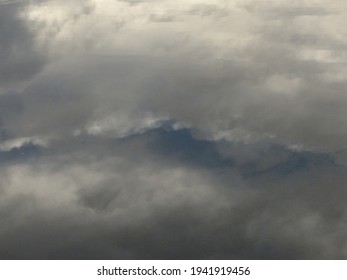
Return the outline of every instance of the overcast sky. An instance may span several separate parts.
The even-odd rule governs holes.
[[[345,0],[290,0],[272,1],[250,0],[69,0],[0,0],[0,259],[347,259],[347,26],[347,4]]]

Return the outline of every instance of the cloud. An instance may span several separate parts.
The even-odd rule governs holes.
[[[39,27],[35,32],[35,43],[43,47],[51,65],[24,90],[26,102],[23,119],[33,119],[36,127],[27,131],[22,127],[12,127],[29,137],[31,133],[49,133],[49,128],[62,126],[64,130],[88,129],[107,122],[117,126],[111,119],[120,119],[122,131],[131,130],[132,122],[137,122],[145,116],[155,119],[173,119],[180,123],[197,129],[208,139],[221,137],[247,141],[270,138],[282,145],[301,145],[309,149],[336,150],[344,148],[346,134],[344,128],[346,98],[342,92],[345,86],[343,62],[345,58],[343,47],[344,29],[339,27],[343,16],[336,8],[341,4],[334,0],[328,7],[319,2],[310,6],[301,6],[301,2],[263,5],[251,2],[244,5],[224,4],[220,2],[202,4],[198,1],[180,2],[173,7],[171,2],[144,1],[133,5],[123,1],[90,1],[81,7],[71,3],[49,1],[40,4],[33,2],[26,11],[24,18]],[[44,100],[54,99],[71,106],[60,110],[51,108]],[[176,20],[165,22],[152,22],[153,17],[172,18]],[[42,113],[32,104],[35,97],[40,99]],[[264,17],[264,11],[275,13],[278,18]],[[226,15],[215,17],[215,11],[225,11]],[[282,14],[289,12],[290,20]],[[18,31],[18,38],[26,37]],[[41,118],[41,114],[52,117]]]
[[[148,144],[164,141],[161,145],[169,147],[173,138],[147,132],[118,142],[80,139],[79,145],[64,146],[58,150],[43,150],[38,157],[7,165],[1,172],[1,225],[1,258],[48,259],[128,259],[211,259],[215,258],[268,259],[345,258],[345,247],[339,243],[345,234],[344,219],[344,185],[345,175],[323,165],[296,168],[289,177],[276,177],[272,170],[268,172],[266,180],[259,179],[250,181],[242,179],[243,169],[241,165],[222,165],[216,168],[194,164],[190,159],[179,157],[179,164],[172,153],[160,158],[160,149],[153,151]],[[203,153],[211,148],[201,145],[198,140],[193,147]],[[267,154],[286,153],[290,159],[291,151],[271,149]],[[260,165],[264,159],[260,158],[252,161]],[[148,136],[147,145],[137,145],[146,141],[142,139]],[[171,131],[180,137],[181,131]],[[283,162],[289,161],[284,157]]]
[[[134,259],[187,258],[210,259],[218,258],[271,259],[346,258],[344,242],[346,143],[346,95],[345,10],[343,1],[283,1],[279,3],[207,1],[57,1],[2,2],[0,6],[0,94],[0,205],[1,211],[0,258]]]
[[[36,47],[34,38],[35,34],[35,26],[28,26],[26,22],[22,17],[22,13],[25,13],[25,8],[27,4],[25,1],[1,1],[0,16],[0,34],[1,38],[0,51],[0,88],[1,92],[5,91],[9,88],[13,87],[19,83],[26,81],[33,77],[36,73],[40,71],[44,63],[45,59]]]

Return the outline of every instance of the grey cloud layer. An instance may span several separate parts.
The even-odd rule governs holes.
[[[21,1],[0,6],[0,258],[246,258],[346,258],[345,200],[347,120],[345,25],[347,10],[343,1],[283,1],[279,2],[239,1],[53,1]]]
[[[15,161],[11,160],[1,172],[1,258],[36,258],[40,259],[79,258],[84,259],[107,258],[197,259],[224,258],[266,259],[346,258],[344,238],[346,233],[345,220],[345,170],[338,171],[328,159],[309,159],[315,154],[302,156],[308,163],[304,165],[293,167],[290,159],[294,153],[285,149],[268,148],[267,155],[275,157],[282,153],[282,159],[270,162],[264,167],[262,157],[241,163],[227,163],[216,167],[202,166],[200,160],[194,163],[193,158],[204,152],[213,149],[214,143],[203,143],[192,139],[193,145],[187,140],[177,148],[177,153],[163,152],[162,148],[169,149],[177,140],[170,140],[180,131],[172,131],[170,138],[163,138],[163,129],[117,141],[113,140],[103,141],[94,137],[77,139],[75,144],[56,146],[56,150],[41,150],[37,156]],[[250,178],[245,172],[245,164],[257,164],[262,169]],[[195,156],[192,152],[189,160],[179,155],[186,147],[198,151]],[[281,164],[291,170],[284,176],[278,174]],[[248,146],[243,149],[253,148],[253,155],[263,151],[263,147]],[[243,154],[241,145],[235,150]],[[148,148],[155,144],[157,149]]]
[[[35,49],[34,30],[33,26],[27,26],[27,22],[21,17],[21,13],[24,11],[25,7],[22,2],[9,3],[0,7],[0,34],[1,38],[0,49],[0,92],[12,87],[20,82],[30,79],[33,76],[40,70],[45,60],[44,55],[40,54],[38,50]]]
[[[346,86],[344,38],[346,31],[340,24],[344,15],[344,10],[336,10],[342,3],[334,0],[328,7],[322,2],[311,4],[304,3],[262,4],[258,1],[226,6],[219,1],[204,5],[196,1],[180,2],[173,8],[171,1],[144,1],[133,5],[123,1],[90,2],[80,7],[75,3],[49,1],[42,4],[30,4],[26,14],[28,24],[38,26],[35,36],[31,36],[27,41],[35,40],[50,58],[49,68],[30,84],[23,95],[28,108],[19,117],[29,121],[33,116],[35,125],[42,127],[28,131],[20,127],[9,128],[25,134],[38,133],[46,126],[45,134],[54,126],[70,127],[67,123],[74,124],[74,129],[82,129],[92,123],[99,123],[115,114],[129,119],[129,123],[146,115],[173,119],[197,129],[208,138],[249,139],[271,138],[280,143],[329,150],[345,148],[347,132],[345,128],[346,113],[344,109],[347,101],[344,92]],[[19,61],[27,65],[16,66],[16,60],[9,57],[17,76],[28,68],[30,73],[36,72],[34,66],[19,56]],[[20,29],[3,42],[15,45],[16,36],[22,40],[29,36],[20,24]],[[167,16],[177,18],[172,21],[152,22],[153,16],[163,18]],[[54,100],[62,105],[54,114],[43,113],[54,110],[49,104],[56,105]],[[43,125],[39,119],[42,114],[47,116]],[[32,56],[30,49],[24,53]],[[218,15],[223,9],[224,15]]]

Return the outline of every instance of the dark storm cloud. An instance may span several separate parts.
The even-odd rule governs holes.
[[[8,123],[9,129],[26,137],[45,134],[74,133],[75,130],[97,128],[100,133],[114,126],[117,135],[123,134],[137,126],[145,116],[152,119],[169,118],[185,125],[194,127],[201,132],[202,137],[253,140],[272,137],[273,141],[287,145],[297,145],[325,150],[336,150],[344,147],[346,132],[342,127],[346,118],[344,107],[347,102],[343,92],[345,86],[343,61],[344,57],[342,36],[344,31],[331,32],[331,25],[340,20],[340,14],[323,15],[317,12],[316,16],[296,17],[288,22],[264,18],[258,8],[250,9],[241,6],[226,6],[218,2],[212,5],[195,3],[178,5],[174,10],[167,2],[145,1],[133,6],[123,2],[87,3],[92,9],[87,13],[73,4],[49,1],[44,5],[31,5],[27,16],[40,27],[36,36],[46,42],[46,51],[51,54],[49,68],[24,90],[26,108],[23,113]],[[148,10],[153,11],[156,6],[160,7],[158,16],[164,18],[179,15],[179,22],[154,23],[148,19]],[[288,9],[299,15],[303,14],[298,5],[282,4],[264,7],[269,10]],[[196,36],[197,29],[207,22],[206,30],[200,36]],[[216,17],[214,12],[223,9],[228,12],[224,17]],[[308,9],[316,10],[325,9],[318,3]],[[322,25],[321,32],[316,32],[313,23]],[[120,11],[116,16],[112,16],[113,8]],[[51,11],[54,16],[47,16],[47,8]],[[32,120],[30,129],[25,120]],[[116,28],[121,23],[122,29]],[[328,112],[323,117],[322,111]]]
[[[1,88],[6,88],[9,86],[14,86],[19,82],[21,82],[31,78],[42,68],[45,58],[35,46],[35,25],[29,25],[21,16],[29,2],[23,1],[7,1],[5,5],[0,5],[0,84]]]
[[[7,151],[1,151],[0,154],[0,165],[5,164],[5,165],[9,163],[9,162],[18,161],[22,161],[30,159],[34,159],[40,152],[40,147],[32,143],[29,142],[19,147],[14,147]]]
[[[343,259],[347,257],[346,237],[346,138],[346,96],[345,11],[340,0],[328,2],[318,1],[311,5],[303,1],[262,4],[258,1],[239,3],[220,1],[152,1],[33,1],[0,5],[0,87],[0,259],[291,259]]]
[[[344,225],[344,202],[346,193],[343,187],[345,170],[338,171],[328,159],[319,164],[312,158],[312,166],[298,166],[286,177],[278,177],[275,170],[269,165],[266,180],[241,181],[244,165],[225,166],[218,169],[199,168],[187,158],[180,158],[181,164],[174,163],[176,155],[170,154],[159,161],[155,151],[147,145],[136,145],[137,136],[143,144],[143,137],[150,136],[147,144],[160,142],[169,149],[173,140],[156,133],[157,140],[147,132],[120,142],[81,139],[78,148],[74,147],[72,153],[67,149],[56,151],[46,151],[47,155],[32,161],[30,167],[24,164],[8,166],[2,173],[2,184],[6,194],[2,196],[2,231],[0,235],[1,245],[1,258],[48,259],[244,259],[275,259],[344,258],[343,236],[347,230]],[[267,155],[275,157],[277,153],[287,154],[280,164],[291,166],[291,157],[295,154],[310,159],[309,155],[278,148],[267,151]],[[201,146],[198,139],[193,148],[203,153],[211,148],[206,145]],[[265,159],[260,157],[249,161],[260,166]],[[251,149],[262,150],[247,144],[243,150]],[[184,150],[185,142],[180,145]],[[181,137],[178,130],[177,137]]]

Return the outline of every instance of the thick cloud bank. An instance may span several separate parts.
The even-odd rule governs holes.
[[[145,1],[77,0],[71,1],[37,0],[31,1],[0,1],[0,259],[313,259],[347,259],[346,195],[347,130],[346,27],[347,6],[343,1],[223,1],[215,0]]]

